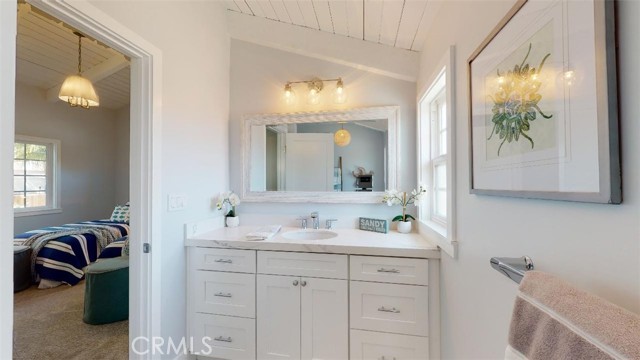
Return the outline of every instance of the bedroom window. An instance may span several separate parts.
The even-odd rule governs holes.
[[[37,215],[62,211],[58,207],[58,193],[57,188],[58,184],[57,177],[59,173],[59,152],[60,144],[58,140],[30,137],[17,135],[14,144],[14,182],[13,205],[15,216]]]
[[[454,222],[455,210],[454,193],[455,189],[454,172],[455,131],[453,119],[454,101],[453,103],[454,85],[452,71],[454,68],[452,47],[441,62],[437,72],[432,76],[427,88],[422,92],[418,99],[418,153],[419,163],[418,180],[427,190],[427,194],[422,198],[419,210],[419,231],[431,239],[450,255],[455,257],[456,242],[454,238]]]

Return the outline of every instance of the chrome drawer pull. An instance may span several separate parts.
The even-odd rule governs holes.
[[[234,262],[230,259],[216,259],[215,262],[218,263],[224,263],[231,264]]]
[[[400,313],[400,310],[396,309],[395,307],[391,308],[390,309],[383,306],[379,308],[378,307],[378,311],[383,312],[396,313]]]
[[[233,294],[229,293],[217,292],[219,293],[215,293],[214,296],[219,297],[231,298]]]
[[[396,269],[390,269],[380,268],[376,271],[378,272],[385,273],[399,273],[400,271]]]
[[[230,337],[225,337],[227,338],[220,336],[217,337],[213,339],[216,341],[224,342],[228,342],[230,343],[232,342],[232,338]]]

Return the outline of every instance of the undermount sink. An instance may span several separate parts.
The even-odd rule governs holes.
[[[321,240],[333,238],[339,235],[335,232],[327,230],[304,229],[306,230],[298,230],[286,232],[281,235],[285,238],[292,240]]]

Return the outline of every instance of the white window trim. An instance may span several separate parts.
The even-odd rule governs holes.
[[[455,96],[455,46],[450,46],[436,68],[437,70],[428,80],[425,87],[419,92],[417,100],[417,142],[418,180],[418,184],[432,184],[433,179],[422,179],[422,168],[424,163],[422,158],[423,150],[423,145],[420,138],[423,131],[421,127],[421,103],[427,99],[428,94],[433,96],[430,92],[444,75],[447,109],[446,113],[447,145],[446,163],[447,173],[447,221],[445,226],[441,223],[429,220],[422,220],[422,213],[419,214],[418,227],[419,233],[432,241],[451,257],[456,258],[458,244],[455,232],[456,217],[455,198],[456,187],[455,172]],[[426,208],[432,205],[424,203],[420,206],[419,211],[431,211]],[[430,192],[426,198],[433,195],[432,187],[428,187]],[[431,133],[431,126],[427,131]],[[431,146],[431,140],[428,145]]]
[[[58,213],[62,213],[62,209],[60,206],[60,176],[61,156],[60,154],[61,144],[60,140],[45,138],[21,135],[16,134],[14,142],[22,142],[40,144],[52,145],[52,150],[46,161],[51,162],[51,173],[52,187],[50,196],[51,204],[45,207],[21,208],[14,208],[14,217],[21,217],[43,215]]]

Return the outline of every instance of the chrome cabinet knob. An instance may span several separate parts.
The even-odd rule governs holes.
[[[299,280],[294,280],[293,282],[293,286],[297,286],[299,282],[297,281]]]
[[[301,282],[301,286],[303,286],[303,287],[307,285],[307,282],[303,280]]]

